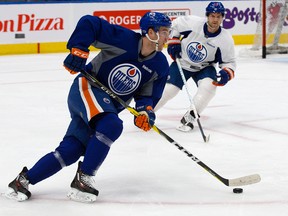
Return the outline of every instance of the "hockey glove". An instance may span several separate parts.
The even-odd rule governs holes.
[[[216,86],[223,86],[227,84],[227,82],[234,78],[234,71],[232,69],[228,68],[223,68],[223,69],[219,71],[219,75],[217,75],[218,81],[213,81],[212,83]]]
[[[173,37],[175,38],[169,39],[167,43],[168,47],[167,49],[168,53],[175,62],[176,58],[181,58],[181,42],[179,38]]]
[[[141,106],[136,109],[139,113],[139,116],[135,116],[134,118],[134,122],[135,126],[139,127],[140,128],[145,131],[146,131],[150,130],[153,126],[155,122],[156,117],[152,107],[150,106]]]
[[[69,71],[71,74],[75,74],[85,69],[86,62],[89,55],[89,49],[88,51],[84,51],[77,48],[72,48],[70,53],[66,58],[64,61],[64,65],[65,69]]]

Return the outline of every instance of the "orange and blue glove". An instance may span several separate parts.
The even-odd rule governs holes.
[[[69,71],[71,74],[75,74],[85,69],[86,62],[89,55],[89,51],[88,49],[84,51],[78,48],[72,48],[69,55],[68,55],[64,61],[64,65],[65,69]]]
[[[134,117],[134,122],[135,126],[136,126],[145,131],[149,131],[153,126],[155,122],[156,116],[154,112],[152,107],[150,106],[141,106],[136,108],[136,109],[139,113],[139,115]]]
[[[175,62],[176,58],[181,58],[181,40],[179,38],[175,37],[170,39],[169,39],[167,43],[167,51],[171,58],[172,58]]]
[[[219,71],[217,77],[220,80],[216,81],[212,81],[213,85],[218,86],[223,86],[227,84],[227,82],[234,78],[234,71],[232,69],[228,68],[223,68],[223,69]]]

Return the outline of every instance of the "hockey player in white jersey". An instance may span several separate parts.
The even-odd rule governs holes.
[[[176,96],[183,87],[184,83],[179,71],[178,65],[175,60],[178,58],[180,63],[186,80],[192,78],[198,88],[196,93],[193,97],[193,104],[185,114],[181,120],[181,124],[176,129],[187,132],[193,129],[193,123],[195,119],[194,113],[201,114],[211,100],[215,95],[217,86],[223,86],[234,77],[234,72],[236,68],[234,46],[234,42],[230,33],[221,27],[225,12],[225,8],[221,2],[210,2],[206,9],[206,18],[202,18],[197,16],[184,16],[176,18],[172,23],[172,29],[168,43],[168,52],[174,61],[170,66],[169,72],[170,76],[165,87],[163,96],[155,108],[156,112],[158,110],[171,99]],[[192,107],[196,107],[196,112],[193,112]],[[218,64],[219,69],[216,68]]]

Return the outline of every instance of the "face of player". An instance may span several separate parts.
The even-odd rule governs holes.
[[[219,28],[223,20],[223,17],[221,13],[210,13],[208,17],[207,18],[208,30],[211,34],[212,33],[216,32]]]
[[[150,35],[149,35],[151,40],[156,41],[158,40],[158,47],[157,51],[162,51],[164,46],[167,42],[169,38],[170,28],[164,27],[160,27],[158,32],[158,36],[157,34],[154,30],[150,29]],[[151,42],[151,45],[154,49],[155,50],[156,43],[155,42]]]
[[[170,30],[170,28],[164,27],[160,27],[159,31],[158,32],[159,36],[158,47],[158,51],[162,51],[162,50],[164,46],[167,42],[169,38]]]

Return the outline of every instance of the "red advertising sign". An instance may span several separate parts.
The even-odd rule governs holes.
[[[92,14],[95,16],[97,16],[108,21],[109,23],[114,24],[120,25],[127,28],[132,29],[139,29],[139,23],[141,18],[145,13],[151,11],[149,10],[122,10],[120,11],[96,11]]]

